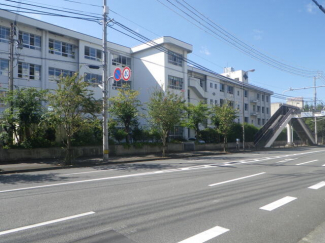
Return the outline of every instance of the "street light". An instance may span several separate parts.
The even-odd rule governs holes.
[[[242,96],[242,101],[243,105],[242,110],[242,122],[243,138],[243,150],[245,150],[245,113],[244,115],[245,110],[244,95],[245,97],[244,92],[244,79],[247,80],[248,78],[247,73],[250,72],[255,72],[255,69],[250,69],[252,70],[245,71],[243,74],[242,86],[243,93]]]

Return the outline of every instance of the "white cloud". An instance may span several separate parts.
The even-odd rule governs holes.
[[[257,40],[258,41],[263,39],[262,35],[264,32],[263,31],[258,29],[254,29],[253,32],[254,32],[254,36],[253,36],[255,40]]]
[[[208,47],[202,46],[200,52],[202,54],[209,56],[211,55],[210,51],[206,48]]]
[[[310,3],[306,5],[306,11],[309,13],[315,13],[315,11],[317,8],[316,4],[312,2],[310,2]]]

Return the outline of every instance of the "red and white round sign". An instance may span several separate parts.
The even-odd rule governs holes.
[[[131,77],[131,69],[129,67],[125,67],[122,72],[122,77],[124,81],[128,81]]]

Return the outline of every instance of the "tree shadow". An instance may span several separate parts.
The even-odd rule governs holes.
[[[33,175],[29,174],[16,174],[0,175],[0,185],[3,184],[9,184],[26,183],[35,182],[33,183],[52,182],[56,182],[68,179],[68,177],[63,177],[55,175],[57,174],[52,173],[50,174],[37,174]]]

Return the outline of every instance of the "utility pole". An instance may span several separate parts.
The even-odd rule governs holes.
[[[103,162],[107,162],[109,157],[109,149],[108,128],[108,120],[107,116],[108,104],[107,106],[108,98],[108,79],[107,70],[108,64],[107,66],[108,61],[107,48],[107,20],[108,8],[106,5],[106,0],[103,0],[103,41],[103,73],[102,77],[103,89]]]
[[[10,46],[9,51],[10,54],[9,59],[9,91],[11,92],[13,91],[14,83],[13,71],[14,67],[14,46],[15,42],[14,37],[16,33],[15,34],[16,29],[16,25],[13,23],[11,23],[10,34],[10,38],[9,42]]]
[[[317,121],[315,113],[316,113],[316,109],[317,95],[316,80],[316,76],[314,76],[314,116],[315,130],[314,128],[315,132],[315,142],[317,146],[318,142],[317,129]]]

